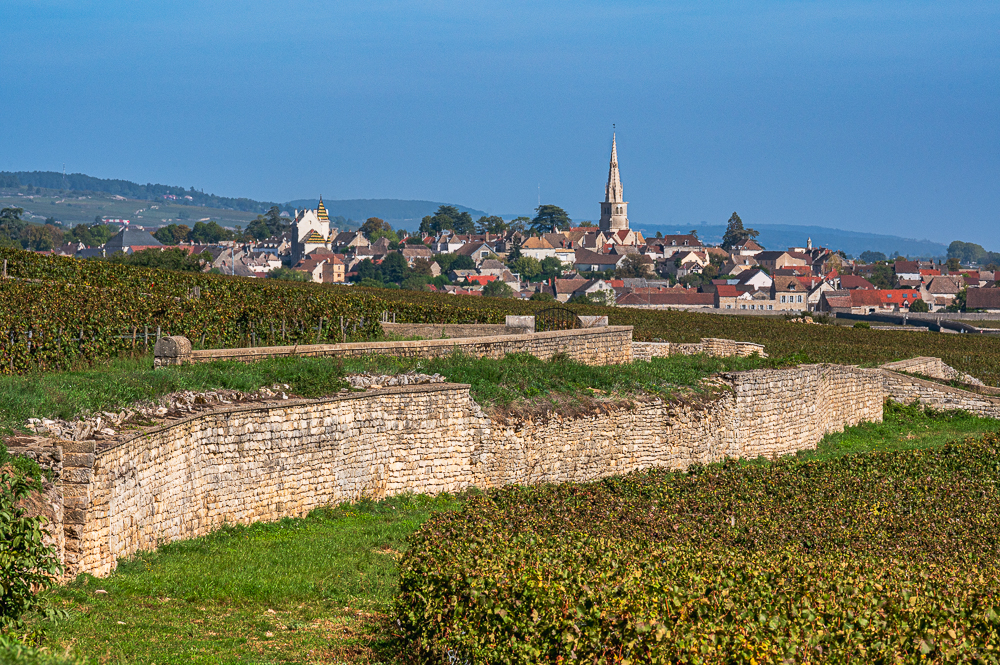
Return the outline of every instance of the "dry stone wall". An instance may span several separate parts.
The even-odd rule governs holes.
[[[362,357],[368,355],[383,355],[401,357],[439,357],[458,352],[473,356],[499,359],[510,353],[529,353],[545,360],[562,353],[576,361],[593,365],[610,365],[630,362],[633,357],[632,326],[608,326],[598,328],[448,339],[392,342],[371,342],[229,349],[191,350],[190,342],[184,337],[165,337],[157,342],[154,361],[157,367],[220,360],[250,361],[279,357]]]
[[[917,357],[910,359],[883,364],[881,368],[894,372],[903,372],[917,374],[943,380],[957,380],[972,385],[984,386],[981,380],[961,372],[944,363],[940,358],[932,357]]]
[[[429,339],[437,339],[506,335],[515,334],[524,334],[524,329],[509,327],[504,324],[430,324],[408,323],[391,323],[381,322],[381,326],[386,334],[401,337],[419,337]]]
[[[909,404],[915,401],[923,406],[941,410],[949,410],[962,409],[979,416],[1000,419],[1000,395],[980,394],[968,390],[964,390],[939,383],[887,370],[883,372],[886,397],[901,403]]]
[[[591,416],[502,424],[488,418],[470,396],[468,385],[447,384],[412,386],[319,399],[234,407],[181,420],[106,449],[94,450],[94,442],[50,442],[62,448],[65,558],[70,573],[108,574],[118,559],[171,540],[203,535],[225,523],[244,523],[302,515],[316,507],[367,496],[377,498],[407,492],[433,493],[506,484],[589,480],[656,466],[678,469],[731,457],[775,456],[814,446],[824,434],[864,420],[881,420],[883,391],[880,371],[825,365],[722,374],[713,384],[714,394],[669,402],[647,397],[637,398],[634,404]]]
[[[703,353],[713,357],[730,357],[734,356],[747,357],[756,354],[763,358],[767,357],[764,345],[748,342],[741,342],[727,339],[713,338],[702,338],[701,343],[643,342],[633,342],[633,355],[635,360],[650,360],[655,357],[667,357],[675,355],[694,355]]]

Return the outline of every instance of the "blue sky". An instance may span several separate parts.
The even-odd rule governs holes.
[[[326,198],[412,198],[453,202],[497,213],[528,213],[541,200],[563,206],[576,219],[596,219],[606,177],[612,122],[617,125],[623,182],[633,224],[724,223],[735,209],[747,224],[810,224],[936,240],[965,239],[1000,251],[1000,2],[510,2],[150,2],[5,0],[0,7],[6,45],[0,54],[0,170],[68,170],[97,176],[192,186],[219,194],[280,201],[322,195]]]

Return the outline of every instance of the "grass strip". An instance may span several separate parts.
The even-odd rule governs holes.
[[[84,412],[109,411],[176,391],[238,390],[249,392],[274,383],[289,384],[294,394],[308,398],[330,395],[347,386],[344,375],[366,372],[395,374],[414,370],[445,375],[449,381],[471,384],[473,396],[484,406],[506,407],[515,401],[553,394],[593,396],[592,388],[604,393],[627,394],[642,392],[666,394],[678,386],[692,386],[712,372],[782,365],[784,360],[752,358],[710,358],[703,356],[680,356],[599,368],[564,359],[545,362],[527,354],[512,354],[501,360],[478,359],[458,354],[429,360],[378,356],[356,359],[316,358],[280,358],[248,363],[226,361],[153,369],[151,356],[124,358],[72,371],[0,377],[0,435],[11,433],[30,417],[71,419]]]
[[[205,537],[172,543],[121,562],[116,572],[102,580],[85,574],[52,594],[55,603],[70,612],[70,620],[53,628],[47,646],[54,650],[72,645],[73,654],[104,664],[226,663],[363,663],[382,662],[385,643],[384,615],[395,591],[398,558],[407,547],[406,538],[434,512],[456,509],[464,498],[448,495],[434,497],[406,495],[377,502],[368,501],[314,511],[306,518],[223,528]]]

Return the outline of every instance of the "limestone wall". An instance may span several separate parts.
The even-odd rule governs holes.
[[[201,536],[225,523],[243,523],[303,515],[313,508],[366,496],[379,498],[404,492],[434,493],[508,484],[593,479],[656,466],[678,469],[731,457],[775,456],[814,446],[825,433],[862,420],[880,420],[883,394],[879,371],[827,365],[723,374],[714,384],[714,394],[668,402],[644,396],[633,404],[591,416],[502,424],[490,420],[470,396],[468,385],[434,384],[350,394],[330,398],[235,407],[178,421],[107,449],[94,451],[92,442],[62,442],[64,511],[65,559],[70,573],[108,574],[120,558],[174,539]]]
[[[529,353],[543,359],[562,353],[579,362],[596,365],[621,364],[633,360],[632,326],[608,326],[596,328],[554,331],[524,334],[397,342],[374,342],[202,350],[190,351],[190,342],[181,337],[165,337],[156,343],[155,364],[161,366],[220,360],[252,361],[266,358],[308,356],[341,357],[362,357],[368,355],[383,355],[401,357],[437,357],[459,352],[477,357],[502,358],[509,353]]]
[[[635,360],[649,360],[654,357],[667,357],[675,355],[694,355],[702,353],[715,357],[730,357],[734,356],[747,357],[756,354],[763,358],[767,357],[764,345],[748,342],[741,342],[727,339],[711,338],[702,338],[701,343],[643,342],[633,342],[633,355]]]
[[[981,394],[886,370],[883,375],[886,397],[907,405],[916,401],[922,406],[927,406],[940,410],[949,410],[962,409],[982,417],[995,418],[1000,419],[1000,395]]]
[[[388,323],[384,322],[380,324],[387,335],[393,335],[399,337],[419,337],[427,339],[436,339],[491,336],[517,334],[524,334],[524,329],[509,327],[504,324],[430,324],[408,323]]]
[[[460,490],[470,484],[469,455],[489,423],[471,397],[467,386],[437,384],[382,390],[375,394],[357,393],[331,399],[239,408],[190,418],[99,453],[94,464],[89,507],[78,570],[100,575],[112,570],[118,557],[154,547],[160,542],[203,535],[225,523],[244,523],[303,515],[313,508],[367,496],[377,498],[409,491],[436,493]]]
[[[895,372],[903,372],[917,374],[943,380],[955,380],[972,385],[983,386],[982,381],[977,378],[959,371],[944,363],[940,358],[932,357],[918,357],[910,359],[883,364],[881,368]]]

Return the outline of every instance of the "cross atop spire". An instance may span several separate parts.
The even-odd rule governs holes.
[[[610,161],[608,181],[606,187],[606,196],[605,201],[612,203],[623,202],[623,190],[619,170],[616,143],[616,136],[613,132],[613,141]]]

